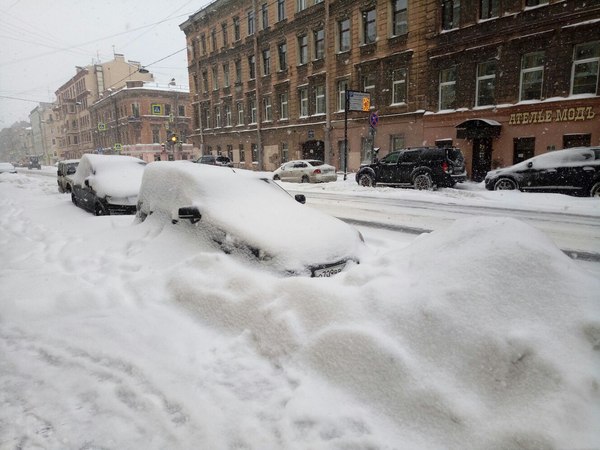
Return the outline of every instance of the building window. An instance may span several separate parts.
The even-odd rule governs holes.
[[[404,134],[397,134],[399,135],[394,135],[390,136],[390,152],[393,151],[399,150],[405,148],[405,139]]]
[[[448,30],[460,27],[459,26],[460,14],[460,0],[442,0],[442,10],[441,14],[442,18],[442,30]]]
[[[543,5],[544,4],[548,4],[548,0],[526,0],[525,4],[527,7]]]
[[[206,45],[206,39],[205,34],[203,34],[200,36],[200,40],[202,53],[204,56],[207,52]]]
[[[406,103],[407,95],[407,69],[397,69],[392,72],[392,104],[401,104]]]
[[[456,106],[456,68],[452,66],[452,68],[441,70],[439,76],[439,110],[454,109]]]
[[[315,88],[315,114],[326,114],[325,86],[324,85],[317,85]]]
[[[155,143],[160,143],[160,130],[155,128],[153,129],[152,130],[152,142]]]
[[[286,142],[282,142],[281,145],[281,163],[284,163],[288,161],[289,159],[289,152],[288,143]]]
[[[185,117],[185,106],[183,105],[178,105],[178,116],[183,117]]]
[[[364,75],[362,79],[362,87],[364,92],[368,92],[370,94],[371,100],[372,101],[375,89],[376,77],[377,76],[373,73],[369,73],[365,75]]]
[[[257,122],[257,106],[256,97],[252,95],[249,99],[250,104],[251,118],[251,124],[256,124]]]
[[[298,90],[299,102],[300,117],[307,117],[308,115],[308,92],[307,88],[301,88]]]
[[[269,75],[270,73],[270,50],[265,48],[262,52],[262,56],[263,62],[262,60],[263,72],[263,76]]]
[[[283,71],[287,70],[287,46],[285,42],[278,44],[278,55],[279,71]]]
[[[139,108],[139,104],[135,103],[133,103],[132,105],[131,103],[132,116],[136,118],[139,118],[140,116]]]
[[[227,156],[232,162],[234,161],[233,152],[233,145],[229,144],[227,146]]]
[[[307,0],[297,0],[297,12],[303,11],[307,6]]]
[[[235,41],[239,41],[241,39],[241,35],[240,22],[239,17],[234,17],[233,19],[234,39]]]
[[[249,77],[251,80],[256,78],[256,68],[255,57],[256,56],[252,55],[248,57],[249,71]]]
[[[407,15],[407,0],[391,0],[392,18],[392,35],[395,36],[403,35],[408,32]]]
[[[230,127],[231,127],[232,123],[231,122],[232,117],[231,116],[231,108],[229,104],[225,104],[224,106],[225,118],[225,126]]]
[[[217,45],[216,30],[217,29],[213,28],[211,30],[211,49],[213,52],[217,50]]]
[[[203,87],[203,91],[205,94],[208,93],[209,87],[208,75],[207,71],[203,71],[202,74]]]
[[[280,120],[285,120],[289,118],[288,105],[288,93],[287,92],[279,94],[280,116]]]
[[[535,144],[535,137],[528,137],[526,138],[514,138],[513,143],[513,160],[512,165],[530,158],[534,156]]]
[[[223,73],[223,77],[224,87],[227,88],[230,86],[229,68],[229,64],[228,63],[224,63],[222,67]]]
[[[267,3],[265,3],[261,5],[262,28],[263,30],[269,27],[268,19],[268,7]]]
[[[348,80],[342,80],[337,83],[338,101],[337,103],[338,111],[343,111],[345,110],[346,102],[345,95],[346,97],[346,90],[348,86]]]
[[[257,144],[253,143],[251,145],[251,150],[252,162],[258,162],[258,148]]]
[[[219,105],[215,107],[215,126],[216,128],[220,128],[222,126],[221,123],[221,109]]]
[[[248,36],[249,36],[255,33],[255,22],[254,11],[249,11],[247,14],[247,20]]]
[[[363,34],[363,44],[368,44],[376,42],[377,37],[376,20],[376,9],[365,11],[362,12]]]
[[[245,151],[244,146],[243,144],[239,144],[239,150],[240,164],[242,164],[242,166],[245,162]]]
[[[298,37],[298,64],[301,65],[306,64],[308,61],[308,37],[305,35]]]
[[[562,148],[566,149],[569,148],[580,147],[582,146],[587,147],[591,146],[591,134],[569,134],[567,135],[563,135],[563,144]]]
[[[285,19],[286,18],[285,11],[285,0],[277,0],[278,22],[279,21],[281,21]]]
[[[349,51],[351,42],[350,37],[350,19],[345,19],[338,22],[338,51],[341,52]]]
[[[266,95],[263,99],[263,108],[264,114],[263,121],[272,121],[272,112],[271,97]]]
[[[238,119],[238,125],[244,125],[245,123],[244,113],[243,102],[240,101],[236,103],[236,104]]]
[[[204,109],[205,119],[205,127],[206,129],[210,129],[212,124],[211,123],[210,109],[211,108],[207,107]]]
[[[226,47],[228,46],[228,32],[227,25],[226,23],[222,23],[221,28],[222,28],[222,32],[223,46]]]
[[[495,87],[496,60],[490,61],[478,64],[477,72],[476,99],[477,99],[476,106],[493,105],[495,102],[495,97],[494,93]]]
[[[480,19],[488,19],[500,16],[499,15],[499,6],[500,0],[480,0]]]
[[[598,85],[600,58],[600,41],[576,45],[574,51],[574,57],[572,73],[572,83],[571,94],[596,94],[598,89]]]
[[[314,31],[314,59],[316,60],[323,59],[325,54],[324,28]]]
[[[236,60],[235,63],[236,83],[238,83],[238,84],[242,82],[242,67],[241,60]]]
[[[521,65],[520,100],[540,100],[542,97],[542,90],[545,59],[545,55],[543,51],[541,52],[534,52],[523,55]]]
[[[213,66],[212,69],[212,70],[213,90],[217,90],[219,89],[219,85],[218,70],[217,66]]]

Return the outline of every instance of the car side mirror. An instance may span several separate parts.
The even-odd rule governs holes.
[[[198,208],[194,206],[187,207],[183,207],[179,208],[178,213],[178,219],[189,219],[192,224],[194,224],[200,221],[202,216]]]
[[[90,187],[90,184],[88,179],[85,179],[84,183],[86,187]]]
[[[530,168],[533,166],[533,162],[528,162],[527,167]]]
[[[304,194],[296,194],[294,198],[295,198],[296,201],[302,204],[305,204],[306,202],[306,198]]]

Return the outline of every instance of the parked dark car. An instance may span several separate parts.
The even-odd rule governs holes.
[[[432,189],[436,187],[451,187],[458,183],[466,180],[466,173],[463,153],[457,148],[420,147],[393,151],[380,160],[360,168],[355,177],[358,184],[364,186],[387,185],[401,187],[413,187],[420,190],[425,189]]]
[[[140,186],[146,163],[138,158],[128,156],[110,155],[84,154],[81,159],[74,175],[71,197],[74,204],[97,215],[130,214],[136,214],[136,207]]]
[[[518,190],[533,192],[550,192],[581,196],[600,197],[600,147],[577,147],[561,150],[548,152],[518,163],[512,166],[499,169],[488,172],[485,178],[485,187],[489,190]]]
[[[41,165],[38,156],[30,156],[29,159],[28,165],[28,169],[36,169],[41,170]]]
[[[228,157],[221,155],[216,156],[214,155],[203,155],[195,162],[197,163],[229,167],[233,167],[233,163],[231,161]]]

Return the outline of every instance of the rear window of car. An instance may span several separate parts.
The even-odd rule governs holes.
[[[462,161],[464,158],[462,153],[460,149],[456,148],[447,148],[447,158],[453,161]]]
[[[319,160],[311,160],[307,162],[313,166],[319,166],[324,164],[324,162]]]

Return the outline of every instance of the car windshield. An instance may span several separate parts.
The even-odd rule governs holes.
[[[309,160],[308,163],[313,166],[320,166],[325,164],[324,161],[316,160]]]

